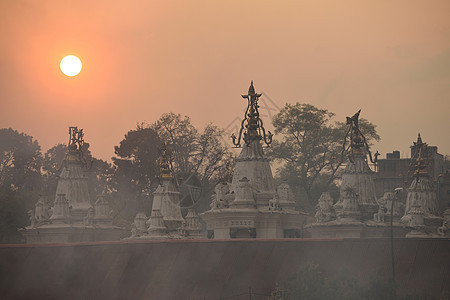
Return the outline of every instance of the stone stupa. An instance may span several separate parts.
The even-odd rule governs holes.
[[[411,231],[405,237],[440,237],[438,229],[442,224],[442,218],[438,216],[439,211],[438,206],[436,186],[429,173],[427,163],[426,165],[427,144],[423,142],[419,133],[417,141],[413,144],[416,150],[412,158],[414,165],[413,179],[408,189],[407,194],[405,213],[401,220]]]
[[[333,200],[328,192],[324,192],[320,198],[317,207],[316,218],[316,222],[308,226],[308,230],[312,235],[313,238],[332,238],[336,237],[343,238],[384,237],[389,236],[390,232],[385,216],[387,212],[386,204],[389,199],[383,199],[383,205],[377,201],[373,179],[374,173],[369,166],[368,161],[375,163],[378,154],[373,158],[365,138],[359,127],[359,118],[360,110],[356,114],[351,117],[347,117],[348,130],[345,138],[343,152],[343,159],[345,153],[347,158],[347,164],[342,173],[342,179],[340,189],[340,193],[338,201],[333,205]],[[405,230],[394,233],[397,235],[403,235]],[[374,221],[374,214],[376,217],[381,222]],[[348,138],[350,144],[346,146]]]
[[[258,109],[258,101],[261,94],[256,93],[252,82],[246,95],[241,96],[247,100],[247,107],[238,137],[232,135],[233,142],[236,147],[242,147],[241,153],[236,159],[236,163],[231,184],[227,183],[220,183],[216,186],[211,205],[211,209],[201,214],[201,218],[206,222],[209,238],[219,239],[242,238],[270,238],[301,237],[302,225],[306,218],[306,214],[295,210],[295,202],[290,186],[283,182],[276,190],[274,183],[269,159],[265,157],[261,141],[270,146],[272,139],[272,134],[265,131]]]
[[[28,243],[34,243],[100,241],[119,240],[122,233],[123,229],[112,225],[112,219],[109,204],[105,197],[100,195],[94,203],[91,202],[89,194],[87,178],[85,171],[87,163],[83,153],[84,137],[83,130],[76,127],[69,127],[69,141],[66,153],[61,166],[61,170],[57,185],[55,199],[52,204],[48,202],[47,197],[41,195],[36,204],[34,210],[29,211],[31,225],[21,232],[26,238]]]
[[[137,214],[133,223],[131,235],[128,239],[167,239],[198,238],[204,237],[201,233],[202,227],[197,214],[193,209],[189,210],[185,220],[182,216],[180,204],[180,193],[174,181],[174,177],[170,167],[170,154],[164,142],[161,147],[160,164],[160,169],[159,184],[154,193],[151,213],[149,218],[142,212]]]

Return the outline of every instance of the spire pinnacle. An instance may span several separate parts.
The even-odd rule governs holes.
[[[418,133],[418,135],[417,142],[413,143],[416,145],[422,145],[423,144],[422,139],[420,133]]]
[[[169,156],[170,154],[164,141],[161,146],[160,153],[160,179],[162,180],[167,179],[171,179],[173,178],[171,173],[169,161]]]
[[[271,145],[272,139],[272,135],[270,131],[266,134],[262,121],[259,116],[258,107],[259,109],[258,101],[262,94],[256,93],[254,87],[252,80],[247,95],[241,95],[243,99],[247,99],[247,108],[245,113],[244,118],[241,123],[241,127],[238,138],[232,133],[233,144],[237,147],[241,146],[241,141],[242,133],[245,129],[243,139],[247,144],[254,140],[259,140],[263,139],[267,146]]]
[[[253,80],[252,79],[251,84],[249,88],[248,93],[250,95],[254,95],[255,93],[255,89],[253,84]]]
[[[417,142],[414,142],[415,152],[412,158],[413,160],[414,158],[414,175],[419,177],[422,176],[427,176],[428,174],[427,169],[427,165],[425,160],[427,155],[427,143],[423,143],[422,139],[419,132]]]
[[[361,110],[360,108],[352,117],[346,117],[346,124],[349,125],[344,141],[342,153],[342,161],[346,152],[351,162],[353,162],[355,155],[363,155],[365,158],[368,153],[369,158],[372,163],[376,163],[379,154],[377,152],[375,155],[375,159],[373,159],[370,149],[365,137],[361,131],[359,127],[359,118]],[[349,146],[346,147],[348,137],[350,141]]]
[[[69,126],[69,138],[68,149],[71,150],[82,150],[82,147],[84,143],[84,136],[83,129],[79,129],[75,126],[71,126],[70,128]]]

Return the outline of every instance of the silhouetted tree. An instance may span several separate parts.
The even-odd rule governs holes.
[[[27,209],[29,208],[27,204],[27,198],[15,191],[4,187],[0,187],[0,243],[23,243],[25,240],[23,236],[18,232],[18,229],[29,225],[29,219],[27,215]]]
[[[60,143],[47,150],[44,154],[43,161],[42,172],[44,183],[44,193],[47,193],[47,195],[53,197],[56,190],[59,175],[61,171],[62,162],[64,158],[67,149],[66,145]]]
[[[14,190],[31,190],[39,188],[41,183],[41,173],[42,157],[39,144],[30,136],[12,129],[4,129],[0,129],[0,187],[10,188]]]
[[[0,129],[0,242],[4,243],[23,242],[23,238],[17,230],[17,229],[28,225],[29,221],[27,215],[27,211],[32,208],[41,190],[41,173],[42,157],[39,144],[30,136],[12,129]]]
[[[158,173],[157,161],[159,154],[159,149],[161,145],[158,135],[154,129],[147,127],[143,124],[139,124],[135,130],[131,130],[126,134],[124,139],[120,143],[120,145],[115,147],[115,151],[116,157],[111,158],[116,168],[114,177],[116,189],[126,187],[128,193],[144,193],[149,191],[151,181],[155,178]]]
[[[136,209],[142,209],[148,213],[150,208],[152,192],[158,185],[159,166],[158,159],[162,140],[167,144],[171,158],[171,166],[178,184],[191,176],[195,176],[200,183],[203,198],[209,200],[210,187],[219,181],[228,179],[231,173],[233,162],[232,154],[222,142],[221,137],[222,132],[218,127],[208,124],[201,133],[191,124],[189,117],[178,114],[168,113],[161,116],[157,121],[150,125],[142,123],[138,124],[136,129],[129,131],[119,145],[115,147],[115,156],[113,160],[115,171],[113,180],[117,208],[121,207],[122,218],[129,218],[134,215]]]
[[[195,205],[197,209],[202,210],[209,207],[211,190],[216,183],[231,179],[234,162],[233,156],[226,145],[224,145],[222,138],[223,131],[216,126],[208,123],[201,133],[190,123],[190,119],[186,116],[183,117],[179,114],[170,113],[162,115],[160,119],[150,126],[158,133],[160,139],[165,141],[172,155],[172,165],[175,174],[179,174],[183,177],[195,176],[199,179],[201,187],[201,193],[198,201]],[[190,202],[191,206],[195,204]]]
[[[150,126],[158,133],[159,138],[166,142],[172,154],[174,173],[195,173],[205,185],[208,182],[215,182],[230,176],[223,170],[228,170],[232,158],[232,154],[222,142],[221,138],[223,131],[216,126],[209,123],[201,133],[190,123],[190,118],[186,116],[182,117],[180,114],[168,113],[162,115],[160,119]]]

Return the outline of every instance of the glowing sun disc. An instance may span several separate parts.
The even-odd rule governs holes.
[[[76,75],[80,72],[82,68],[82,64],[80,59],[77,57],[73,55],[69,55],[64,57],[61,61],[60,66],[62,72],[66,75],[71,77]]]

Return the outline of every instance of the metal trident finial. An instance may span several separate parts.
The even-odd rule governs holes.
[[[253,84],[252,80],[247,95],[240,95],[245,99],[247,99],[247,108],[242,121],[241,126],[238,137],[233,134],[231,136],[233,143],[236,147],[241,147],[241,138],[248,144],[249,143],[254,140],[259,140],[263,139],[267,146],[271,145],[273,135],[269,130],[266,135],[265,129],[263,125],[263,121],[259,118],[259,107],[258,102],[259,98],[262,94],[256,93]],[[242,134],[245,128],[246,130],[244,133],[242,138]]]

